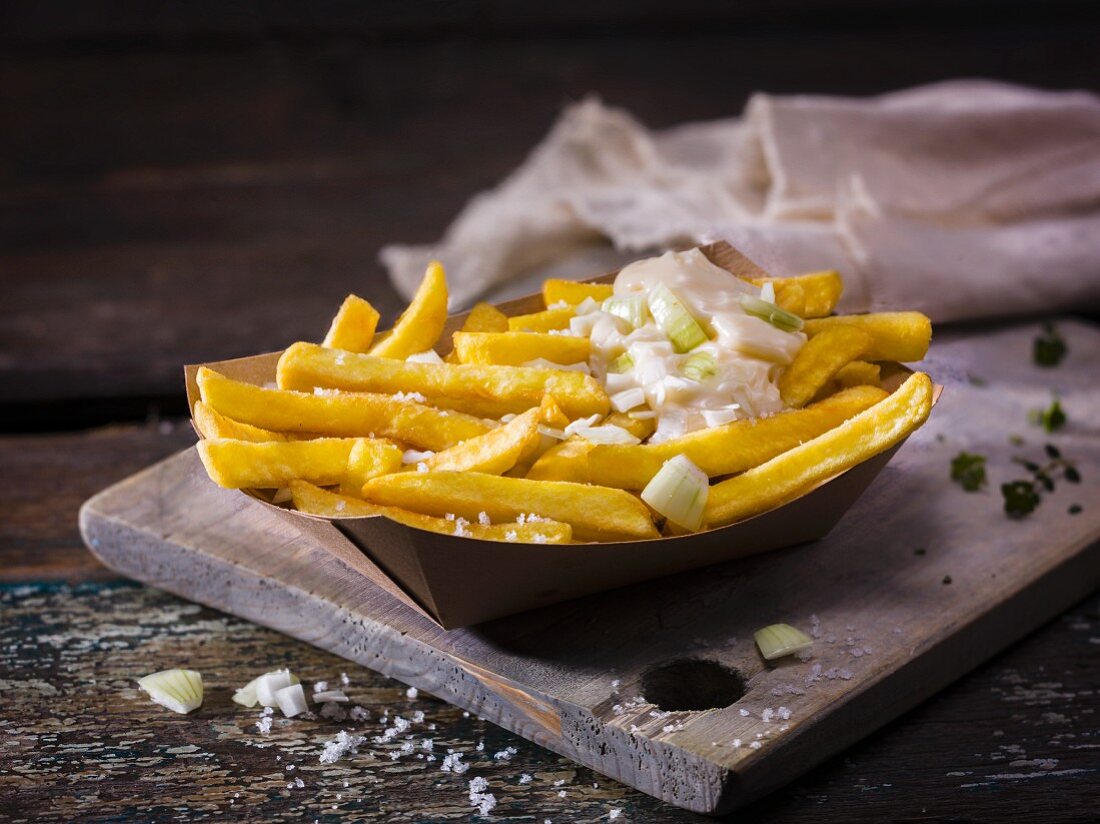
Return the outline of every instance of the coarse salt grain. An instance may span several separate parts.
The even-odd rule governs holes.
[[[750,748],[756,750],[756,749],[760,749],[762,745],[760,741],[754,741],[749,744]]]
[[[454,753],[452,752],[444,757],[441,767],[441,771],[459,774],[465,773],[469,769],[469,765],[462,763],[462,753]]]
[[[518,753],[518,749],[514,747],[510,746],[503,750],[496,752],[493,756],[495,760],[502,761],[509,761],[512,757]]]
[[[516,542],[518,539],[518,533],[514,530],[507,530],[505,537],[506,541],[511,542]]]
[[[413,687],[409,687],[406,691],[406,697],[410,699],[416,699],[418,696],[418,692],[417,688]]]
[[[320,762],[326,764],[334,763],[349,752],[353,754],[358,753],[358,747],[366,741],[366,737],[352,734],[341,729],[332,741],[326,743],[319,758]]]
[[[528,784],[532,782],[533,778],[530,774],[523,773],[520,777],[518,783],[521,785]]]
[[[405,392],[399,391],[393,395],[394,399],[398,401],[405,402],[426,403],[427,399],[424,395],[418,392]]]
[[[616,808],[610,808],[608,816],[610,820],[614,820],[618,818],[621,814],[623,810]]]
[[[328,681],[318,681],[314,683],[313,690],[314,693],[319,693],[328,691]]]
[[[478,521],[480,525],[486,526],[491,525],[491,520],[489,515],[485,511],[481,511],[478,515]]]
[[[739,709],[739,711],[740,717],[747,717],[751,714],[750,713],[749,711],[743,708]]]
[[[479,776],[469,781],[469,798],[472,805],[478,808],[478,813],[483,816],[487,816],[497,803],[494,794],[484,792],[488,787],[488,781],[484,778]]]
[[[265,716],[260,718],[256,725],[258,731],[262,734],[268,734],[270,731],[272,723],[272,718],[269,716]]]

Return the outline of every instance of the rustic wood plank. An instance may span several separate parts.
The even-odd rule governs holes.
[[[448,634],[373,586],[249,498],[211,487],[192,454],[177,456],[88,503],[82,516],[85,535],[96,552],[125,573],[308,640],[468,708],[547,747],[683,807],[710,812],[730,809],[777,787],[925,698],[1095,587],[1100,575],[1100,512],[1090,503],[1100,497],[1100,445],[1093,434],[1098,414],[1093,382],[1100,350],[1100,332],[1086,325],[1061,323],[1071,354],[1055,377],[1073,425],[1055,439],[1081,466],[1083,483],[1058,492],[1032,519],[991,528],[1000,506],[943,486],[950,457],[961,447],[988,453],[994,473],[1012,472],[1007,435],[1025,424],[1029,406],[1048,396],[1051,373],[1031,365],[1028,357],[1035,326],[1012,327],[936,344],[926,366],[949,387],[942,406],[829,538],[813,545],[596,596]],[[753,628],[780,617],[808,627],[822,620],[814,662],[763,666],[750,640]],[[712,685],[697,666],[661,688],[654,673],[683,660],[710,660],[744,682]],[[1064,508],[1074,501],[1085,502],[1085,512],[1073,517]],[[987,383],[981,388],[968,381],[976,370]],[[789,719],[766,710],[784,706],[791,710]]]
[[[460,819],[472,813],[466,791],[469,778],[483,776],[498,801],[491,818],[500,822],[606,821],[610,809],[622,809],[621,822],[689,822],[699,818],[630,789],[422,692],[410,701],[402,684],[271,630],[144,588],[114,585],[70,586],[0,586],[0,677],[8,688],[0,730],[0,786],[4,821],[49,821],[243,817],[279,823],[337,816],[371,821]],[[1095,679],[1100,602],[1093,597],[934,699],[786,788],[737,814],[735,821],[792,824],[960,819],[978,824],[999,824],[1009,817],[1045,824],[1093,821],[1095,752],[1100,743],[1100,696]],[[346,671],[350,698],[370,713],[367,722],[316,720],[275,721],[268,736],[256,731],[257,712],[230,703],[231,690],[259,672],[282,666],[292,666],[308,685],[319,678],[335,685]],[[417,743],[431,736],[437,755],[454,748],[472,768],[458,777],[414,755],[388,759],[403,741],[366,747],[326,768],[317,761],[322,747],[342,728],[370,736],[383,733],[382,713],[409,718],[419,709],[426,717],[411,728]],[[207,695],[203,708],[185,719],[153,705],[133,686],[136,676],[184,663],[202,671]],[[491,757],[510,746],[518,751],[507,761]],[[299,775],[306,786],[286,788]]]

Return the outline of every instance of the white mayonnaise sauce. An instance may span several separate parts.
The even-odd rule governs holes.
[[[572,334],[589,334],[593,348],[590,364],[593,374],[605,383],[611,396],[639,386],[644,392],[645,403],[632,411],[645,415],[650,409],[657,414],[657,430],[650,440],[653,444],[699,429],[777,412],[784,408],[775,382],[785,365],[789,364],[807,338],[800,332],[786,332],[761,319],[744,313],[740,301],[742,295],[760,296],[760,290],[710,262],[700,251],[691,249],[637,262],[622,269],[614,283],[615,298],[647,294],[656,284],[664,284],[677,296],[707,333],[709,340],[684,355],[675,352],[671,342],[650,316],[642,327],[632,330],[627,322],[601,310],[591,301],[578,308],[578,317],[573,319]],[[698,382],[685,376],[682,370],[688,358],[704,351],[714,357],[715,373]],[[614,363],[626,351],[634,365],[621,373],[615,371]]]

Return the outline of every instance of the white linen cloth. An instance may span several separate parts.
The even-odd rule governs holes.
[[[845,276],[846,289],[839,308],[848,312],[894,308],[919,309],[939,321],[1100,306],[1100,97],[1084,92],[1047,92],[983,81],[955,81],[863,99],[756,94],[741,117],[649,131],[626,113],[590,99],[567,108],[546,138],[500,186],[471,200],[436,245],[387,247],[380,253],[399,292],[411,297],[430,258],[445,263],[456,309],[507,282],[505,293],[522,294],[545,275],[589,276],[659,248],[725,239],[775,275],[835,268]]]

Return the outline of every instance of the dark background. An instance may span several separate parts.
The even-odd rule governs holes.
[[[593,92],[654,126],[738,114],[751,91],[868,94],[951,77],[989,77],[1055,88],[1098,86],[1099,4],[1056,0],[1019,2],[743,0],[736,2],[377,2],[43,2],[10,0],[0,6],[0,274],[4,320],[0,330],[0,415],[8,431],[68,429],[184,411],[179,368],[182,363],[243,355],[318,336],[344,293],[365,293],[390,318],[401,308],[375,257],[384,242],[433,241],[472,194],[501,180],[545,133],[564,104]]]

